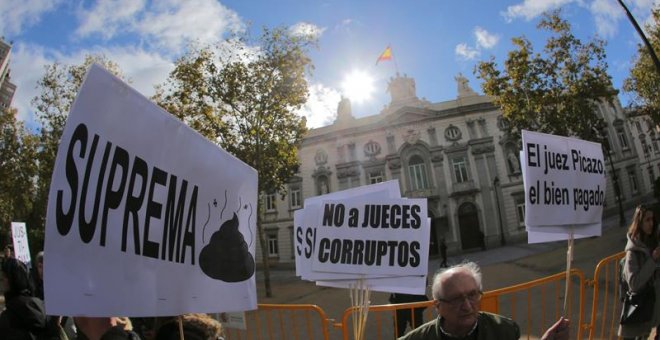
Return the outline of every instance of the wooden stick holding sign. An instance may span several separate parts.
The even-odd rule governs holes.
[[[179,315],[178,319],[178,323],[179,333],[180,340],[185,340],[184,337],[183,320],[183,315]]]
[[[352,315],[354,339],[357,340],[363,340],[364,338],[365,329],[370,303],[370,292],[369,288],[365,283],[364,279],[359,279],[350,289],[350,297],[353,310],[357,310],[357,316]]]
[[[563,309],[563,315],[568,315],[568,302],[570,291],[570,278],[571,266],[573,257],[574,234],[572,228],[569,234],[568,245],[567,249],[566,272],[566,283],[564,300]]]

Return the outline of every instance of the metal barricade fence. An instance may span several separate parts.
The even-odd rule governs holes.
[[[578,269],[571,269],[569,296],[565,317],[571,319],[571,339],[581,339],[588,334],[588,339],[616,339],[621,305],[619,297],[619,261],[626,253],[621,252],[605,258],[598,263],[594,272],[594,280],[586,280],[582,271]],[[246,312],[247,330],[225,329],[226,340],[277,339],[330,339],[330,325],[340,331],[342,340],[352,339],[352,318],[357,309],[351,307],[347,308],[338,322],[329,318],[321,308],[315,305],[259,304],[258,310]],[[481,310],[504,315],[516,321],[521,329],[521,338],[527,339],[540,338],[544,331],[558,319],[563,313],[566,273],[564,272],[520,284],[485,292],[481,302]],[[423,321],[434,319],[437,315],[432,301],[370,306],[366,326],[367,339],[394,339],[397,332],[397,311],[406,311],[414,321],[415,315],[411,312],[415,308],[424,308]],[[590,301],[586,301],[587,294],[584,289],[593,287],[593,295]],[[590,314],[585,318],[585,306],[591,306]]]
[[[566,273],[560,273],[521,284],[491,291],[485,292],[481,304],[481,310],[500,314],[510,317],[518,323],[521,329],[521,336],[528,339],[536,337],[540,338],[544,331],[557,320],[563,313]],[[397,310],[407,310],[412,311],[411,308],[426,308],[424,314],[424,320],[428,321],[436,317],[434,308],[427,308],[433,306],[433,301],[413,303],[370,306],[366,329],[369,339],[395,339]],[[579,340],[582,335],[584,308],[584,274],[579,269],[572,269],[570,275],[571,282],[566,317],[571,320],[571,334],[576,335]],[[349,307],[344,313],[340,323],[333,325],[342,329],[343,339],[348,340],[352,331],[352,318],[357,309]],[[411,318],[415,315],[411,311]]]
[[[415,324],[413,309],[418,308],[424,308],[423,316],[423,320],[427,321],[436,317],[435,308],[428,308],[433,306],[433,301],[425,301],[423,302],[407,303],[370,306],[366,326],[366,330],[365,334],[369,334],[368,339],[396,339],[397,325],[396,321],[397,317],[397,311],[400,310],[409,312],[411,316],[411,322]],[[358,311],[354,306],[345,310],[341,318],[341,322],[333,324],[334,327],[342,329],[342,339],[352,339],[351,333],[353,333],[352,320],[354,313]]]
[[[548,327],[549,327],[562,316],[571,320],[571,338],[581,339],[584,319],[584,296],[585,280],[583,272],[578,269],[572,269],[570,273],[570,286],[566,309],[564,314],[564,304],[566,273],[559,273],[524,283],[491,291],[485,293],[481,305],[482,310],[503,315],[511,318],[518,323],[521,329],[521,338],[540,338]]]
[[[593,293],[590,324],[589,325],[589,339],[618,339],[617,334],[621,309],[621,303],[619,291],[619,275],[620,269],[619,260],[625,256],[625,252],[621,252],[602,259],[598,264],[594,272],[593,280],[587,281],[587,285],[593,287]]]
[[[331,320],[327,318],[325,312],[319,307],[315,305],[301,304],[294,305],[284,304],[259,304],[257,310],[246,312],[246,330],[230,329],[225,329],[225,340],[239,340],[264,339],[273,340],[286,339],[299,340],[318,339],[329,340],[329,329],[328,325]]]

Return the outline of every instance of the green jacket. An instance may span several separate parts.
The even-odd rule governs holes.
[[[520,338],[520,331],[519,327],[513,320],[499,315],[486,312],[479,312],[478,325],[476,330],[477,340],[515,340]],[[428,322],[417,328],[398,340],[439,340],[443,339],[443,335],[440,329],[440,317],[435,318],[437,319]]]

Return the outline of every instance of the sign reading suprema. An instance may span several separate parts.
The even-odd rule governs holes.
[[[227,153],[145,98],[95,64],[90,70],[69,115],[59,148],[50,189],[46,233],[45,292],[47,313],[59,315],[111,316],[115,315],[140,316],[176,315],[192,312],[220,312],[256,309],[255,261],[257,182],[256,171]]]

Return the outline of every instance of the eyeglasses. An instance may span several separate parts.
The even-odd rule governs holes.
[[[438,298],[437,300],[441,302],[446,303],[453,307],[457,308],[461,306],[467,298],[469,303],[474,304],[478,303],[481,299],[484,293],[479,290],[470,292],[466,295],[462,295],[454,298],[448,299]]]

